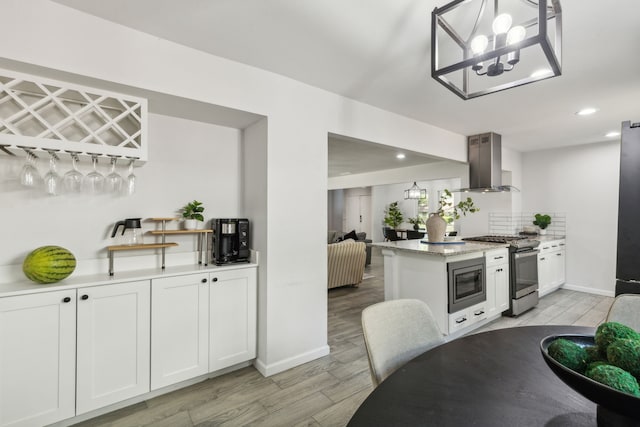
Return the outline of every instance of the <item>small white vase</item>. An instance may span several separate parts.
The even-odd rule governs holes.
[[[431,213],[429,217],[426,222],[427,236],[429,242],[443,242],[445,237],[446,227],[447,223],[441,216],[436,213]]]
[[[539,229],[539,235],[545,235],[547,234],[547,230],[545,229]]]
[[[198,225],[198,221],[195,219],[185,219],[183,222],[183,226],[185,230],[196,230]]]

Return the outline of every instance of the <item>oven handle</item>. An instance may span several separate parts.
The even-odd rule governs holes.
[[[533,251],[519,252],[518,252],[514,254],[514,258],[516,259],[533,256],[537,256],[537,255],[539,251],[537,250],[531,250]]]

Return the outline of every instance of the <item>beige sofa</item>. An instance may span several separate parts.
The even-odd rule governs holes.
[[[366,243],[349,239],[341,242],[328,244],[328,289],[348,285],[358,286],[362,279],[364,272],[366,257]]]

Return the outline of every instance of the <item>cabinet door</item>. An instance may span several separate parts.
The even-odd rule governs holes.
[[[0,298],[0,426],[36,426],[49,424],[74,416],[75,408],[75,373],[76,307],[75,290],[68,290],[12,297]]]
[[[156,279],[152,279],[151,358],[151,386],[152,390],[208,373],[209,286],[207,273]]]
[[[209,371],[214,371],[255,358],[256,352],[256,315],[257,295],[256,268],[247,268],[210,274],[210,316],[209,331],[210,335],[209,356]]]
[[[495,280],[495,308],[498,313],[501,313],[509,309],[509,268],[508,264],[504,264],[504,265],[497,267],[496,271]]]
[[[486,272],[486,304],[487,314],[492,317],[496,309],[496,284],[497,276],[499,267],[487,267]]]
[[[552,258],[550,257],[551,253],[547,252],[538,255],[538,271],[539,293],[543,296],[547,290],[548,292],[552,286],[553,275],[553,271]]]
[[[77,394],[76,409],[78,415],[149,391],[150,321],[150,281],[139,281],[126,283],[78,289],[77,294]]]
[[[553,258],[553,286],[558,287],[565,283],[565,250],[559,250],[549,255]]]

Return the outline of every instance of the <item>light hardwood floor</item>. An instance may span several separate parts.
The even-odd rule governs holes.
[[[374,276],[367,279],[357,288],[348,287],[329,290],[328,339],[331,351],[329,355],[268,378],[262,377],[252,366],[83,422],[80,426],[155,426],[179,427],[189,426],[344,426],[360,404],[373,389],[371,382],[361,329],[360,317],[362,308],[383,300],[383,280],[382,257],[374,247],[372,265],[367,268],[367,274]],[[506,327],[540,324],[569,324],[595,326],[603,321],[613,299],[599,296],[561,289],[541,299],[536,308],[515,318],[503,317],[483,327],[480,331]]]

